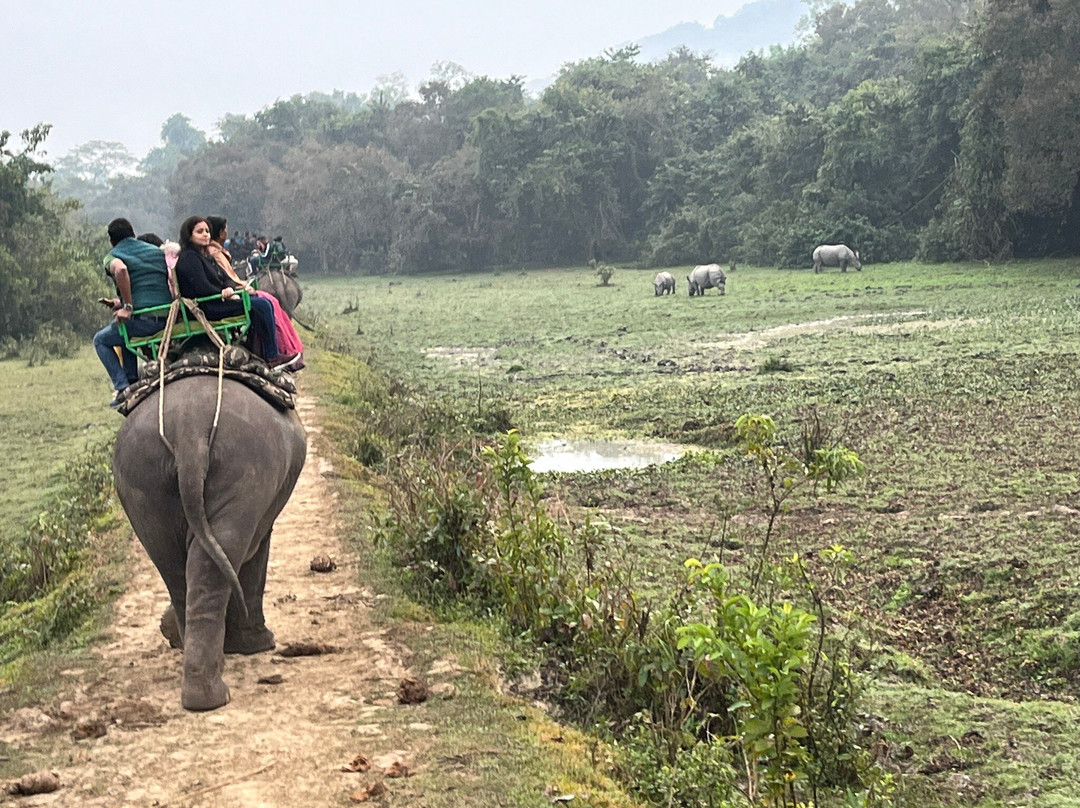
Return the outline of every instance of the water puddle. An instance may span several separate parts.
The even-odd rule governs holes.
[[[533,458],[531,469],[535,472],[589,472],[611,469],[638,468],[673,461],[691,449],[684,445],[635,441],[552,440],[536,444],[530,453]]]

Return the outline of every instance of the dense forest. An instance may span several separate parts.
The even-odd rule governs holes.
[[[77,196],[91,225],[125,214],[141,229],[173,229],[190,212],[224,214],[236,229],[283,235],[307,272],[394,273],[604,261],[664,265],[730,260],[776,266],[808,266],[813,245],[840,240],[859,248],[865,261],[985,259],[1080,253],[1080,5],[1070,0],[869,0],[833,5],[811,0],[802,43],[746,56],[731,69],[717,67],[707,58],[682,49],[655,63],[640,64],[634,46],[566,65],[537,99],[526,94],[521,80],[471,76],[453,63],[439,66],[415,94],[393,81],[366,94],[315,93],[276,102],[251,116],[227,115],[219,124],[220,136],[209,140],[179,113],[164,123],[161,146],[136,162],[120,144],[94,142],[75,150],[49,170],[34,162],[32,146],[0,156],[0,171],[49,179],[55,197]],[[18,215],[4,203],[0,216]]]

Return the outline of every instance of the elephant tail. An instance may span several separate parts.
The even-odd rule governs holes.
[[[197,542],[212,559],[227,580],[245,617],[247,613],[245,598],[236,571],[213,532],[205,510],[205,483],[208,475],[210,462],[209,439],[200,439],[192,446],[188,446],[176,454],[176,462],[179,492],[185,516]]]

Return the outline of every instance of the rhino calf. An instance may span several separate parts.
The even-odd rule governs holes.
[[[720,295],[725,295],[726,275],[718,264],[714,264],[696,266],[687,277],[690,296],[703,295],[708,288],[717,288]]]
[[[675,277],[669,272],[664,271],[658,273],[654,279],[654,295],[659,296],[666,294],[675,294]]]
[[[857,271],[861,271],[862,266],[858,252],[852,250],[844,244],[836,245],[820,245],[813,251],[814,273],[820,273],[822,267],[834,267],[839,266],[842,272],[846,272],[848,265],[852,266]]]

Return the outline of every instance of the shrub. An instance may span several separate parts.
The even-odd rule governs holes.
[[[102,445],[86,453],[70,466],[64,486],[29,526],[23,541],[0,546],[0,601],[5,605],[0,611],[0,663],[7,663],[21,653],[41,647],[51,640],[64,636],[78,626],[97,602],[98,592],[88,558],[94,537],[93,528],[110,507],[112,490],[109,446]]]
[[[764,374],[782,372],[790,372],[797,369],[795,365],[786,357],[778,357],[774,355],[769,355],[759,368],[759,373]]]
[[[612,277],[616,271],[616,267],[605,263],[601,263],[596,266],[595,271],[600,280],[602,286],[608,286]]]
[[[50,359],[67,358],[73,355],[83,342],[66,323],[59,323],[55,321],[49,321],[40,326],[34,336],[23,338],[19,344],[19,355],[27,360],[29,367],[45,365]]]

